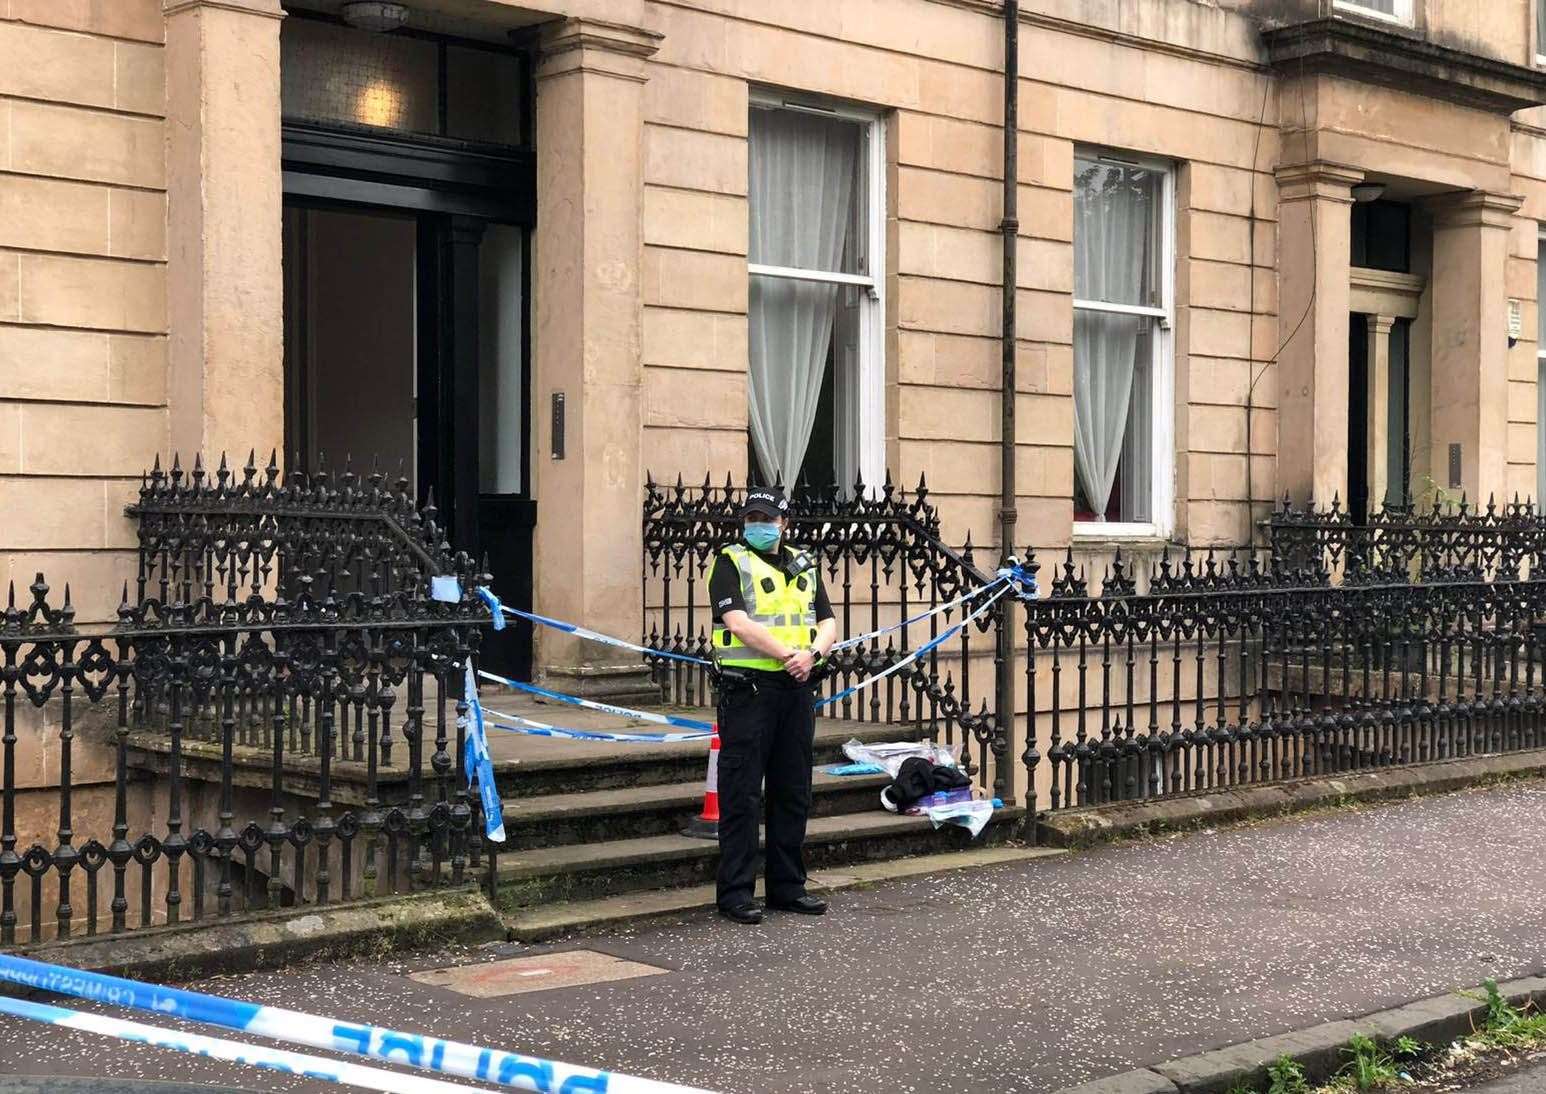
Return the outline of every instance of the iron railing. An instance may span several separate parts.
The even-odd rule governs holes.
[[[301,903],[326,904],[427,886],[464,883],[483,855],[476,804],[462,769],[462,667],[489,616],[472,589],[487,578],[442,543],[432,510],[417,514],[404,490],[333,488],[317,478],[281,482],[274,468],[258,477],[250,463],[241,485],[225,476],[151,474],[133,511],[143,521],[138,602],[126,596],[114,625],[77,626],[68,588],[57,608],[40,574],[25,608],[17,608],[14,588],[0,623],[0,697],[4,704],[0,830],[0,944],[144,927]],[[21,734],[41,736],[46,725],[55,777],[33,786],[18,776]],[[456,602],[432,600],[422,575],[455,575],[462,593]],[[48,833],[27,819],[48,812],[58,821]]]
[[[1090,582],[1068,553],[1023,615],[1015,654],[1024,689],[973,688],[972,674],[993,676],[987,661],[994,647],[968,634],[879,687],[825,713],[896,725],[904,731],[973,745],[980,780],[1009,799],[1012,735],[1021,771],[1013,795],[1038,808],[1057,809],[1200,792],[1380,766],[1546,745],[1536,626],[1546,612],[1546,579],[1537,563],[1546,552],[1546,524],[1529,505],[1378,513],[1369,526],[1353,526],[1338,506],[1322,513],[1281,507],[1268,524],[1268,550],[1218,554],[1166,549],[1142,575],[1118,552],[1101,580]],[[888,482],[877,491],[795,490],[790,541],[819,553],[843,634],[865,631],[946,601],[991,579],[974,565],[970,545],[958,553],[946,546],[924,482],[909,496]],[[644,504],[646,645],[707,658],[710,612],[704,586],[714,553],[737,534],[738,487],[648,485]],[[891,665],[949,624],[935,619],[840,657],[824,689],[835,689]],[[683,703],[706,699],[709,681],[702,670],[663,660],[656,666],[670,695]],[[996,629],[1010,613],[1007,602],[980,629]],[[1041,570],[1032,552],[1024,551],[1025,570]]]
[[[1392,506],[1375,511],[1366,522],[1356,524],[1337,500],[1325,509],[1295,507],[1286,495],[1265,523],[1272,555],[1287,566],[1326,568],[1336,580],[1358,581],[1371,574],[1405,575],[1414,580],[1469,575],[1490,577],[1498,573],[1515,573],[1524,563],[1537,564],[1546,556],[1546,517],[1532,502],[1519,500],[1500,506],[1491,497],[1484,507],[1472,507],[1463,497],[1459,502],[1434,502],[1427,507]]]
[[[922,476],[913,493],[897,488],[890,478],[873,490],[860,481],[852,489],[797,487],[790,494],[788,542],[817,556],[842,635],[865,633],[912,617],[992,582],[977,566],[969,536],[959,553],[941,540],[939,519]],[[651,648],[709,659],[712,616],[707,594],[707,575],[717,552],[739,535],[738,510],[746,488],[734,484],[687,486],[679,478],[673,487],[647,481],[644,500],[644,644]],[[993,638],[976,638],[970,628],[874,687],[822,709],[824,715],[859,721],[888,723],[962,747],[966,766],[986,784],[1003,790],[1009,737],[986,700],[992,690],[991,669],[986,690],[973,685],[973,663],[994,649]],[[951,611],[833,655],[821,694],[831,695],[894,664],[908,652],[943,633],[960,615]],[[671,701],[690,704],[710,701],[710,679],[705,669],[662,658],[655,663],[657,676]],[[981,618],[980,629],[987,632],[999,625],[996,611]]]
[[[1053,809],[1216,790],[1295,778],[1546,745],[1536,623],[1546,611],[1546,582],[1524,567],[1504,565],[1518,550],[1506,545],[1492,555],[1485,574],[1459,567],[1412,580],[1402,566],[1342,578],[1323,565],[1293,570],[1275,558],[1183,554],[1175,565],[1167,552],[1152,570],[1143,594],[1119,556],[1095,595],[1068,558],[1045,598],[1026,607],[1025,635],[1028,724],[1023,757],[1029,797]]]

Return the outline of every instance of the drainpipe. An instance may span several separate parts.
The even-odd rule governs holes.
[[[1016,527],[1016,345],[1018,102],[1018,0],[1004,0],[1003,150],[1002,247],[1001,360],[1001,492],[999,510],[1000,565],[1006,565],[1014,550]],[[997,728],[1006,747],[1011,743],[1015,709],[1013,620],[1012,599],[1005,598],[1000,614],[995,655]],[[1010,801],[1008,771],[1011,761],[1007,751],[995,760],[994,784],[997,795]]]
[[[1017,253],[1018,53],[1018,0],[1004,0],[1004,38],[1003,209],[1000,229],[1002,237],[1001,378],[1001,495],[999,513],[1001,561],[1012,555],[1017,518],[1015,487],[1016,449],[1015,414],[1016,378],[1016,299]]]

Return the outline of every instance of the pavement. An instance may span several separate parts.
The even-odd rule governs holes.
[[[642,926],[555,946],[456,948],[214,979],[189,986],[233,997],[500,1047],[728,1092],[866,1092],[1045,1091],[1241,1041],[1349,1017],[1477,983],[1540,973],[1546,960],[1546,858],[1538,850],[1546,811],[1546,783],[1532,782],[1104,847],[1060,857],[906,880],[840,894],[825,919],[777,915],[758,929],[705,916]],[[112,1044],[88,1035],[0,1019],[0,1073],[168,1079],[291,1092],[328,1089],[302,1080]],[[556,978],[552,988],[488,995],[491,962],[583,949],[666,972]],[[480,995],[458,993],[439,969],[463,965]],[[616,962],[570,957],[569,968],[616,967]]]

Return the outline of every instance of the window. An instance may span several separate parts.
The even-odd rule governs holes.
[[[1538,243],[1537,280],[1537,317],[1538,321],[1537,360],[1537,475],[1536,500],[1538,506],[1546,504],[1546,231],[1542,231]]]
[[[402,32],[385,34],[353,29],[320,18],[288,17],[281,27],[281,96],[284,121],[349,129],[377,130],[510,146],[523,142],[524,78],[521,58],[512,51],[458,44]]]
[[[1172,175],[1165,165],[1081,150],[1075,157],[1074,202],[1074,391],[1075,521],[1100,534],[1163,534],[1169,530],[1172,456],[1171,347],[1173,236],[1171,221]]]
[[[1378,200],[1371,202],[1355,202],[1351,209],[1350,264],[1355,267],[1402,273],[1410,272],[1410,206],[1394,201]]]
[[[1412,24],[1413,8],[1412,0],[1334,0],[1334,8],[1390,22],[1408,25]]]
[[[1537,65],[1546,65],[1546,0],[1535,0],[1535,39],[1534,52]]]
[[[881,127],[873,113],[760,97],[753,102],[749,122],[749,465],[764,481],[791,484],[803,478],[814,486],[880,483],[884,477],[883,320],[883,197],[884,159]]]

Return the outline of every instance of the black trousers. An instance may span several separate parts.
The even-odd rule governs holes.
[[[753,900],[765,779],[766,786],[766,885],[768,900],[787,903],[805,895],[806,878],[802,850],[811,803],[815,702],[811,687],[762,683],[754,690],[745,684],[729,688],[721,695],[718,724],[721,746],[718,771],[721,819],[719,825],[720,860],[717,881],[717,902],[722,907],[733,907]]]

